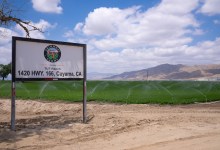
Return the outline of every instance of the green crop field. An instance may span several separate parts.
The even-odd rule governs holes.
[[[138,104],[145,103],[170,104],[187,104],[197,102],[206,102],[220,100],[220,82],[196,81],[87,81],[87,97],[88,101],[96,101],[116,103],[134,103]],[[82,90],[83,86],[82,81],[57,81],[51,82],[38,81],[34,82],[16,82],[16,99],[31,99],[54,100],[62,100],[75,102],[82,101]],[[10,98],[11,92],[11,81],[0,81],[0,98]]]

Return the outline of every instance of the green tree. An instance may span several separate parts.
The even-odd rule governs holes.
[[[7,77],[11,72],[11,63],[10,63],[6,65],[0,64],[0,78],[1,76],[3,81],[6,77],[7,79]]]

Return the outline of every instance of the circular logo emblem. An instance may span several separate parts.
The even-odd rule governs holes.
[[[61,52],[59,48],[60,47],[58,47],[55,45],[50,45],[46,47],[44,51],[44,56],[46,60],[53,63],[53,62],[57,62],[61,57]]]

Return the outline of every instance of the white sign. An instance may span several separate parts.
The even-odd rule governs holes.
[[[54,41],[35,39],[26,38],[18,37],[12,37],[12,86],[11,91],[12,95],[11,100],[12,100],[11,107],[11,129],[15,131],[15,111],[16,103],[15,105],[16,90],[15,81],[20,81],[29,80],[33,81],[38,80],[71,80],[78,79],[83,80],[83,122],[86,123],[86,44],[73,43]]]
[[[84,61],[85,57],[84,52],[85,45],[75,44],[71,43],[67,44],[58,42],[42,42],[42,43],[37,40],[21,40],[17,39],[16,44],[15,67],[15,78],[22,79],[28,78],[31,79],[33,78],[40,79],[56,80],[61,79],[79,79],[84,78]]]

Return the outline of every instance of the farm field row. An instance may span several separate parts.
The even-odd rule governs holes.
[[[87,81],[87,97],[88,101],[97,101],[113,103],[141,104],[149,103],[162,104],[186,104],[198,102],[206,102],[220,100],[220,82],[198,81]],[[33,82],[16,82],[16,99],[30,99],[53,100],[62,100],[66,101],[77,102],[82,101],[82,91],[83,85],[82,81],[56,81],[52,82],[48,81],[37,81]],[[10,98],[11,94],[11,81],[0,81],[0,98]]]

